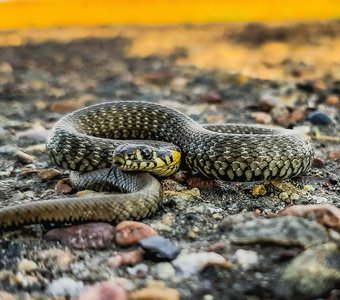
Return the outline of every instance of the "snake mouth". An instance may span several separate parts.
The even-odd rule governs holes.
[[[119,170],[127,171],[148,172],[160,177],[170,176],[175,173],[178,169],[180,165],[181,157],[181,152],[176,150],[170,150],[162,150],[156,151],[147,159],[139,154],[138,150],[136,155],[131,156],[131,153],[127,154],[126,152],[122,151],[116,151],[113,153],[112,162],[116,165]]]
[[[119,154],[115,154],[112,159],[113,164],[114,164],[119,168],[117,169],[122,169],[124,167],[125,163],[125,159],[123,155]]]

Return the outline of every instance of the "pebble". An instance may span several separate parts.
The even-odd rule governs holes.
[[[313,112],[312,112],[308,115],[307,120],[311,122],[312,124],[319,125],[329,125],[332,123],[332,119],[326,114],[323,112],[319,111],[315,111]]]
[[[68,227],[53,229],[49,231],[45,234],[45,238],[49,240],[56,240],[69,247],[77,249],[86,249],[90,248],[95,249],[102,249],[107,247],[111,243],[114,238],[114,227],[107,223],[98,222],[96,223],[90,223],[70,226]]]
[[[84,289],[84,284],[80,281],[76,281],[73,279],[69,277],[62,277],[52,281],[52,282],[47,285],[46,292],[48,295],[56,297],[56,296],[75,297],[79,295]]]
[[[312,166],[316,168],[323,168],[325,165],[325,163],[322,159],[318,158],[314,158],[312,162]]]
[[[233,265],[225,259],[222,255],[212,252],[200,252],[196,253],[192,253],[186,254],[181,255],[172,262],[173,266],[181,271],[185,276],[189,276],[193,274],[196,274],[203,270],[205,267],[213,265],[215,266],[219,266],[223,268],[229,268]]]
[[[191,189],[193,188],[197,188],[200,190],[207,190],[218,187],[217,181],[204,178],[198,177],[192,177],[187,180],[187,183]]]
[[[234,225],[231,233],[229,237],[233,243],[244,244],[267,242],[288,246],[293,245],[299,245],[305,248],[315,245],[318,245],[327,242],[329,238],[326,229],[316,222],[293,216],[287,216],[271,219],[257,219]]]
[[[319,223],[331,228],[340,229],[340,209],[330,204],[313,204],[311,205],[296,205],[288,207],[279,213],[280,216],[293,216],[306,218],[317,221]]]
[[[35,156],[31,155],[28,154],[20,150],[18,150],[14,155],[18,161],[25,163],[31,163],[36,159]]]
[[[304,251],[291,261],[280,273],[281,273],[276,290],[277,294],[280,298],[291,299],[313,299],[321,297],[334,288],[338,287],[340,282],[340,251],[336,244],[332,243],[328,243],[320,246],[310,248]]]
[[[162,286],[151,286],[138,290],[134,291],[129,294],[129,300],[179,300],[180,298],[179,292],[175,289],[170,288]]]
[[[142,261],[143,259],[144,251],[141,249],[131,250],[133,251],[124,252],[120,252],[116,255],[111,257],[107,260],[107,265],[112,268],[114,268],[118,267],[122,265],[134,265]]]
[[[86,287],[77,300],[127,300],[127,292],[120,286],[114,283],[109,281],[104,281],[106,282],[100,282],[92,286],[90,286]]]
[[[269,92],[266,92],[260,95],[259,104],[259,108],[263,111],[268,112],[274,107],[278,106],[281,102],[281,101],[280,97]]]
[[[155,278],[163,280],[167,280],[175,277],[176,272],[172,264],[167,262],[161,262],[163,263],[158,263],[152,266],[151,270]]]
[[[170,240],[163,237],[161,236],[155,235],[146,238],[139,241],[139,245],[142,247],[145,252],[144,257],[154,261],[165,261],[172,260],[176,258],[180,252],[180,251],[175,244],[173,244]]]
[[[252,114],[251,112],[251,117],[254,118],[256,123],[263,124],[270,124],[272,123],[272,119],[271,115],[265,112],[253,112]]]
[[[222,102],[223,98],[222,97],[218,92],[214,91],[210,91],[210,92],[205,93],[200,96],[200,99],[209,103],[218,103]]]
[[[145,278],[147,276],[149,268],[148,267],[146,264],[141,263],[133,267],[128,267],[127,269],[128,273],[134,277],[143,278]]]
[[[47,168],[49,169],[42,169],[37,172],[38,176],[42,179],[45,180],[49,180],[54,178],[60,175],[60,171],[56,169],[52,168]]]
[[[55,192],[59,194],[68,194],[72,192],[72,188],[69,184],[67,180],[63,179],[60,179],[55,186]]]
[[[116,225],[116,235],[115,240],[117,245],[124,246],[132,245],[138,243],[138,241],[145,238],[150,236],[157,235],[157,233],[153,228],[146,224],[140,222],[132,221],[123,221]]]
[[[340,104],[340,97],[338,95],[334,94],[331,94],[326,97],[325,102],[328,105],[332,105],[336,106]]]
[[[258,257],[257,252],[250,250],[238,249],[235,253],[235,254],[238,264],[240,264],[243,269],[247,270],[252,268],[258,265]]]
[[[160,221],[156,221],[151,224],[151,226],[158,232],[169,232],[169,233],[173,232],[173,231],[172,227]]]
[[[39,254],[40,259],[45,260],[50,260],[59,267],[60,270],[68,270],[69,268],[69,264],[75,260],[75,256],[67,249],[63,250],[58,248],[51,248],[49,249],[40,251]]]
[[[38,268],[37,264],[34,261],[26,259],[22,259],[18,264],[18,270],[22,272],[29,272],[33,270]]]
[[[328,152],[328,157],[332,160],[339,160],[340,158],[340,149],[336,150]]]
[[[57,113],[65,113],[74,111],[83,107],[84,107],[84,101],[79,101],[79,99],[71,99],[69,100],[57,101],[49,104],[48,107],[50,111]]]

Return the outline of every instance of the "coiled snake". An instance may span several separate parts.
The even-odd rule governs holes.
[[[47,149],[53,161],[62,168],[83,172],[90,172],[82,175],[78,173],[71,174],[71,182],[79,188],[91,187],[96,189],[107,176],[108,171],[100,170],[112,167],[112,152],[120,145],[128,140],[153,140],[171,143],[181,149],[184,164],[190,169],[210,178],[229,181],[259,181],[273,179],[295,177],[307,170],[310,166],[313,154],[312,147],[302,134],[291,130],[232,124],[201,126],[187,116],[175,110],[158,104],[133,101],[116,101],[91,106],[71,113],[57,122],[47,142]],[[116,222],[127,219],[138,219],[146,217],[155,212],[161,203],[161,191],[159,181],[147,173],[133,173],[123,172],[113,167],[108,185],[117,186],[128,194],[118,194],[72,199],[68,198],[45,201],[37,201],[26,204],[8,207],[0,210],[0,227],[46,221],[60,221],[64,222],[98,220]]]

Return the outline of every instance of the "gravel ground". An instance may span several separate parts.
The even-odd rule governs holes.
[[[112,236],[102,237],[105,246],[84,245],[77,239],[73,244],[48,240],[46,233],[57,224],[32,225],[0,231],[0,299],[43,299],[127,299],[133,299],[340,299],[340,213],[336,207],[340,207],[340,159],[339,134],[340,82],[339,61],[333,60],[337,49],[340,53],[339,21],[325,22],[274,26],[265,24],[184,26],[153,28],[135,28],[138,36],[132,34],[133,28],[110,28],[88,29],[90,36],[76,34],[80,29],[41,29],[38,42],[26,32],[1,32],[0,56],[0,207],[60,197],[61,192],[72,197],[74,193],[67,183],[68,171],[56,169],[46,153],[44,143],[51,127],[66,113],[85,106],[114,99],[150,101],[176,108],[201,123],[258,123],[278,125],[303,131],[311,140],[316,153],[313,166],[307,174],[285,182],[251,183],[232,183],[214,182],[184,172],[164,181],[164,205],[153,217],[143,220],[181,252],[177,259],[169,258],[160,259],[154,252],[146,249],[143,257],[139,257],[140,244],[124,247],[114,242]],[[311,210],[306,212],[279,214],[285,207],[301,205]],[[125,262],[117,259],[121,253],[131,253]],[[63,231],[62,236],[72,238],[72,233]],[[227,51],[228,57],[217,55],[221,51]],[[203,49],[212,49],[209,57]],[[281,49],[295,49],[295,52],[285,52]],[[53,37],[59,30],[62,38]],[[317,49],[318,60],[313,53],[313,48]]]

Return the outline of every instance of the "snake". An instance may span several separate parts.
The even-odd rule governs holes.
[[[237,124],[201,125],[188,116],[172,108],[160,104],[140,101],[116,101],[97,104],[80,109],[65,116],[55,124],[46,142],[47,151],[53,162],[61,168],[71,170],[70,180],[72,185],[78,189],[89,188],[100,190],[100,186],[106,189],[116,188],[124,192],[120,194],[101,194],[97,196],[88,196],[77,198],[63,198],[36,201],[7,207],[0,209],[0,228],[23,224],[50,222],[67,222],[106,221],[115,223],[131,219],[138,220],[154,214],[162,203],[161,186],[158,179],[149,173],[156,168],[156,176],[167,176],[177,170],[180,165],[205,177],[225,181],[263,181],[275,179],[285,179],[299,176],[310,168],[313,155],[312,146],[303,134],[295,130],[255,125]]]

